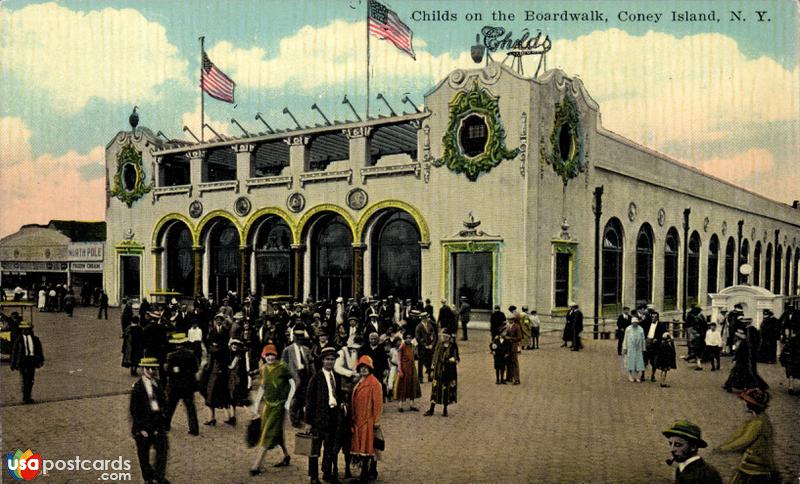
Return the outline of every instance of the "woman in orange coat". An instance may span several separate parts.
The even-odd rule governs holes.
[[[366,483],[369,478],[377,478],[374,442],[374,430],[379,427],[378,422],[382,412],[383,392],[381,383],[373,375],[373,362],[369,356],[365,355],[359,358],[356,368],[361,376],[361,380],[357,384],[353,390],[352,397],[352,431],[351,454],[362,458],[361,481]]]

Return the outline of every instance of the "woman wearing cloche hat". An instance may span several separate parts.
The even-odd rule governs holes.
[[[260,372],[263,397],[256,405],[264,404],[261,413],[261,436],[258,444],[260,448],[250,470],[250,475],[256,475],[261,473],[260,465],[267,450],[279,446],[283,452],[283,460],[274,466],[281,467],[289,465],[290,457],[285,445],[284,430],[283,424],[286,410],[286,403],[293,383],[293,379],[287,365],[278,358],[277,348],[270,343],[263,348],[261,356],[264,363],[261,367]]]
[[[749,419],[745,422],[720,446],[718,450],[731,452],[744,451],[731,483],[763,483],[782,482],[774,470],[773,451],[774,434],[770,419],[766,413],[770,399],[769,392],[756,388],[752,388],[741,392],[738,396],[744,403]]]

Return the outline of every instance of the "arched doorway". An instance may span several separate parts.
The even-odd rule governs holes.
[[[641,226],[637,236],[636,250],[635,285],[635,302],[637,307],[643,304],[648,304],[652,302],[653,253],[653,232],[651,226],[646,223]]]
[[[253,257],[255,276],[255,284],[252,289],[260,296],[292,295],[293,264],[291,250],[292,236],[291,227],[279,216],[269,215],[262,218],[254,224],[252,237]]]
[[[716,234],[713,234],[709,242],[708,257],[707,286],[707,291],[709,294],[716,293],[718,289],[718,274],[719,252],[719,240]]]
[[[701,240],[698,232],[694,231],[690,237],[688,247],[687,261],[688,265],[687,270],[687,301],[689,305],[699,303],[699,276]]]
[[[761,258],[762,246],[760,241],[757,241],[754,248],[753,269],[753,285],[759,286],[761,282],[761,277],[760,273],[761,269]]]
[[[239,292],[241,280],[241,271],[240,240],[238,231],[232,222],[224,218],[219,218],[210,222],[206,234],[207,259],[208,265],[207,291],[209,295],[214,295],[218,302],[230,291]]]
[[[603,233],[602,254],[602,297],[603,315],[617,314],[621,309],[622,293],[622,280],[623,234],[621,224],[618,219],[612,217],[607,224]]]
[[[388,209],[378,214],[370,231],[370,239],[369,251],[371,255],[371,287],[373,294],[377,294],[382,298],[392,295],[396,298],[418,300],[421,295],[421,270],[420,233],[416,223],[412,216],[400,209]]]
[[[726,245],[725,260],[724,287],[729,287],[734,285],[735,269],[735,258],[736,244],[733,237],[729,237]]]
[[[677,306],[678,270],[679,236],[677,230],[672,226],[668,232],[665,240],[664,253],[664,310],[674,310]]]
[[[312,226],[310,237],[311,245],[311,297],[317,300],[325,299],[332,300],[340,296],[344,298],[352,297],[353,275],[353,242],[352,231],[346,222],[340,215],[326,213],[317,219]]]
[[[194,291],[194,280],[195,274],[192,232],[183,222],[176,221],[165,229],[164,246],[166,273],[166,289],[170,291],[176,291],[187,297],[192,296]]]

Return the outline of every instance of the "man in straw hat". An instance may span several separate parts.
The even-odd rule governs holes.
[[[672,423],[669,428],[661,432],[668,440],[672,457],[666,461],[669,466],[677,462],[675,473],[675,482],[681,484],[722,484],[721,476],[715,469],[704,461],[698,454],[698,449],[707,447],[707,443],[702,438],[700,427],[686,420],[679,420]]]
[[[41,368],[44,363],[44,358],[42,346],[39,338],[34,335],[31,323],[27,321],[20,321],[18,328],[20,334],[14,341],[11,354],[10,367],[11,371],[19,371],[22,378],[22,383],[23,403],[30,404],[34,402],[31,396],[35,378],[36,369]]]
[[[167,411],[167,430],[171,425],[171,421],[179,401],[183,401],[186,409],[189,433],[194,436],[199,435],[199,427],[196,409],[194,402],[194,394],[197,389],[197,382],[195,376],[198,370],[198,363],[194,353],[186,347],[189,341],[185,333],[174,333],[170,339],[170,343],[175,349],[167,355],[166,360],[168,406]]]
[[[338,433],[342,416],[340,403],[344,403],[342,398],[341,383],[336,381],[334,367],[337,357],[336,349],[330,346],[321,349],[322,369],[311,377],[306,394],[305,421],[312,434],[312,449],[308,464],[308,471],[312,484],[319,483],[319,468],[318,463],[320,450],[324,447],[322,466],[324,480],[330,482],[338,482],[338,470],[337,457],[339,450],[339,442]]]
[[[306,393],[310,376],[313,372],[313,360],[311,356],[310,350],[307,345],[308,338],[308,334],[303,323],[299,322],[295,326],[293,330],[293,342],[284,349],[280,359],[286,363],[295,382],[295,392],[291,400],[290,413],[290,418],[293,426],[298,427],[302,426],[305,403]]]
[[[129,410],[132,424],[131,432],[136,444],[138,457],[143,478],[146,483],[168,483],[165,477],[168,453],[167,420],[164,412],[167,407],[166,397],[163,390],[158,382],[159,361],[154,357],[143,357],[138,365],[142,370],[142,376],[132,387]],[[151,466],[150,451],[152,447],[155,451],[155,463]]]

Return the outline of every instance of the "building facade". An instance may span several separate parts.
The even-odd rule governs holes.
[[[118,133],[105,149],[109,184],[104,272],[109,298],[169,295],[221,294],[230,291],[320,299],[366,295],[453,301],[464,295],[475,309],[488,310],[494,305],[525,304],[545,315],[561,315],[573,299],[587,311],[614,318],[622,305],[653,303],[660,311],[676,315],[692,302],[708,305],[708,295],[738,282],[758,285],[785,295],[797,294],[800,259],[800,211],[721,181],[602,128],[598,106],[579,80],[552,69],[534,79],[522,77],[503,66],[490,62],[485,68],[454,71],[425,95],[424,111],[199,143],[163,142],[145,127]],[[745,262],[754,268],[748,276],[738,270]]]

